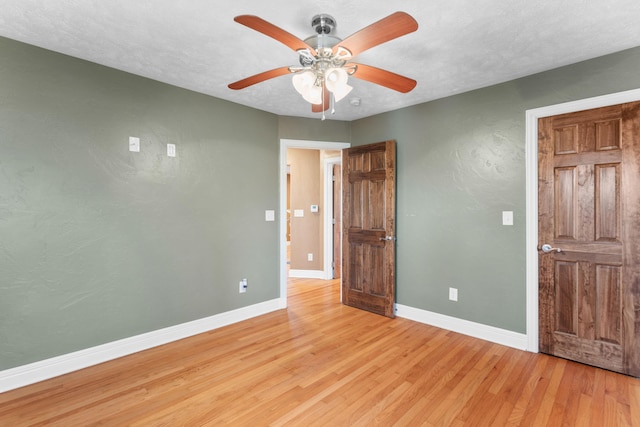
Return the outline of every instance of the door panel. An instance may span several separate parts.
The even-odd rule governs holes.
[[[539,119],[539,248],[545,243],[562,250],[539,254],[540,351],[635,376],[640,375],[640,320],[637,308],[640,301],[640,193],[637,189],[640,185],[640,103],[631,103]]]
[[[345,304],[394,318],[395,287],[395,141],[387,141],[379,143],[351,148],[343,151],[343,238],[343,300]]]

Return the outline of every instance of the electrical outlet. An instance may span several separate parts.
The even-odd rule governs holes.
[[[313,261],[313,253],[308,253],[308,261]]]
[[[458,289],[456,288],[449,288],[449,300],[454,301],[458,301]]]
[[[246,293],[248,288],[248,283],[246,278],[244,278],[239,281],[239,293]]]

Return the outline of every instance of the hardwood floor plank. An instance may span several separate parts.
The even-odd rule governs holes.
[[[607,425],[606,421],[607,417],[607,405],[606,397],[604,392],[605,388],[605,378],[604,371],[599,370],[595,372],[593,395],[592,394],[593,404],[591,408],[591,412],[590,417],[592,425]],[[595,408],[602,408],[596,412]]]
[[[629,384],[629,401],[631,425],[640,426],[640,384],[635,384],[631,383],[633,384]]]
[[[540,405],[533,404],[536,406],[535,417],[532,425],[539,425],[544,426],[548,424],[558,390],[565,371],[566,361],[561,359],[557,359],[554,364],[554,368],[546,388],[540,395]]]
[[[435,426],[578,425],[609,426],[640,425],[640,380],[549,356],[524,352],[400,318],[390,319],[339,304],[339,281],[291,280],[288,308],[6,393],[0,394],[0,426],[165,426],[186,425],[209,426]]]

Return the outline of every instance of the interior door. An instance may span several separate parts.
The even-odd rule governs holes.
[[[395,298],[395,140],[378,143],[343,150],[342,164],[343,172],[343,233],[342,296],[344,304],[373,312],[389,317],[395,317],[394,303]]]
[[[640,103],[631,103],[539,119],[539,263],[540,351],[584,363],[635,376],[640,376]]]

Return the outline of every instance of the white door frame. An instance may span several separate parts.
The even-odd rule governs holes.
[[[286,252],[287,248],[286,241],[286,230],[287,220],[286,209],[287,189],[286,185],[287,181],[287,150],[290,148],[296,148],[320,150],[341,150],[350,147],[351,143],[341,142],[330,142],[303,140],[280,139],[279,171],[280,177],[280,254],[280,295],[281,305],[287,307],[287,259]]]
[[[341,165],[342,161],[339,157],[325,159],[324,164],[324,270],[325,280],[333,279],[334,241],[333,218],[334,220],[333,210],[329,210],[329,206],[333,206],[334,201],[333,198],[334,194],[333,187],[333,166],[337,164]]]
[[[526,306],[527,351],[539,352],[538,341],[539,336],[538,321],[539,314],[538,295],[538,252],[537,248],[538,242],[538,118],[626,103],[640,100],[640,88],[627,91],[549,106],[526,110],[526,139],[525,143],[526,157]]]

